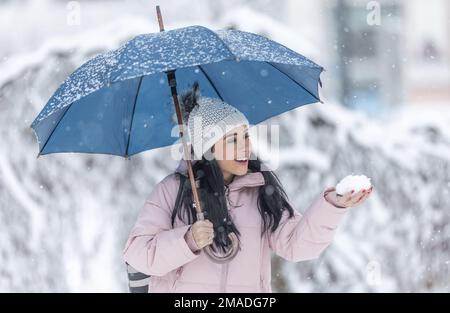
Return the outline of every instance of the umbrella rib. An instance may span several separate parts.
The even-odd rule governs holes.
[[[141,76],[139,80],[139,81],[135,97],[133,107],[131,118],[130,126],[129,128],[127,144],[125,153],[125,157],[128,157],[128,152],[131,135],[132,127],[134,118],[134,114],[136,106],[137,100],[139,93],[141,85],[143,78],[143,76]]]
[[[204,28],[208,31],[218,39],[225,47],[228,51],[233,57],[234,60],[238,59],[238,56],[234,53],[233,52],[225,41],[214,31],[206,27]]]
[[[42,154],[41,153],[45,148],[48,142],[56,129],[66,114],[68,110],[72,107],[73,103],[71,103],[67,108],[65,112],[64,112],[62,116],[58,121],[50,134],[47,139],[43,146],[40,150],[38,154],[38,156]]]
[[[301,84],[299,83],[291,77],[291,76],[284,72],[279,69],[275,66],[269,62],[265,61],[266,64],[268,64],[278,71],[283,74],[296,84],[306,91],[318,101],[322,103],[324,102],[317,97]]]
[[[223,97],[221,95],[218,90],[213,83],[210,77],[209,76],[199,64],[198,67],[210,84],[218,96],[222,101],[224,101]]]

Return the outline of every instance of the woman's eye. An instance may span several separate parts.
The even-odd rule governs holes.
[[[229,139],[228,138],[227,143],[237,143],[237,137],[234,137]],[[244,138],[245,138],[245,140],[249,139],[250,135],[249,137],[249,134],[246,134]]]

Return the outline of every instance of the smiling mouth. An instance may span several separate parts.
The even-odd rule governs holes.
[[[242,160],[235,160],[237,163],[242,164],[246,164],[248,161],[248,159],[244,159]]]

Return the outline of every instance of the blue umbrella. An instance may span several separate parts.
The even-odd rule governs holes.
[[[319,101],[318,87],[323,68],[307,58],[270,39],[252,33],[236,30],[213,30],[200,26],[193,26],[165,31],[158,6],[157,9],[161,32],[139,35],[117,49],[97,56],[85,63],[70,75],[57,90],[30,126],[35,132],[39,145],[38,156],[52,153],[73,152],[108,154],[129,157],[140,152],[173,144],[180,138],[172,134],[173,126],[179,125],[185,153],[187,148],[181,128],[182,122],[176,89],[188,89],[195,80],[200,83],[202,95],[219,98],[231,104],[243,112],[251,124],[256,124],[269,118],[303,105]],[[191,162],[188,160],[188,169],[197,210],[201,214],[201,209],[193,178]],[[173,118],[176,113],[178,123]]]
[[[99,55],[84,64],[69,76],[50,99],[31,125],[37,136],[39,144],[39,155],[63,152],[78,152],[108,154],[128,157],[143,151],[173,144],[179,138],[172,135],[170,130],[177,124],[171,118],[175,112],[171,91],[167,86],[167,71],[176,70],[177,90],[185,89],[198,79],[203,95],[220,98],[236,107],[245,114],[251,124],[256,124],[269,118],[303,105],[319,101],[318,88],[319,76],[323,68],[305,57],[267,38],[250,33],[236,30],[224,30],[214,31],[198,25],[157,33],[139,35],[116,50]]]

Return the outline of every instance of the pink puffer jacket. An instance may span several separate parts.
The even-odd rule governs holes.
[[[261,238],[261,218],[257,206],[258,187],[264,184],[264,178],[260,172],[250,172],[245,175],[236,177],[229,185],[227,197],[230,214],[241,235],[241,249],[235,258],[226,264],[214,264],[202,250],[192,250],[185,235],[190,227],[176,217],[174,228],[171,227],[171,212],[174,206],[179,186],[179,177],[173,172],[156,185],[146,201],[130,234],[123,251],[123,259],[138,271],[152,276],[149,292],[272,292],[271,283],[271,252],[289,261],[296,262],[317,258],[320,254],[331,242],[338,226],[348,208],[339,208],[326,201],[323,194],[328,188],[319,194],[303,215],[295,210],[295,216],[289,219],[286,210],[277,230]],[[182,159],[177,171],[185,173],[185,163]]]

